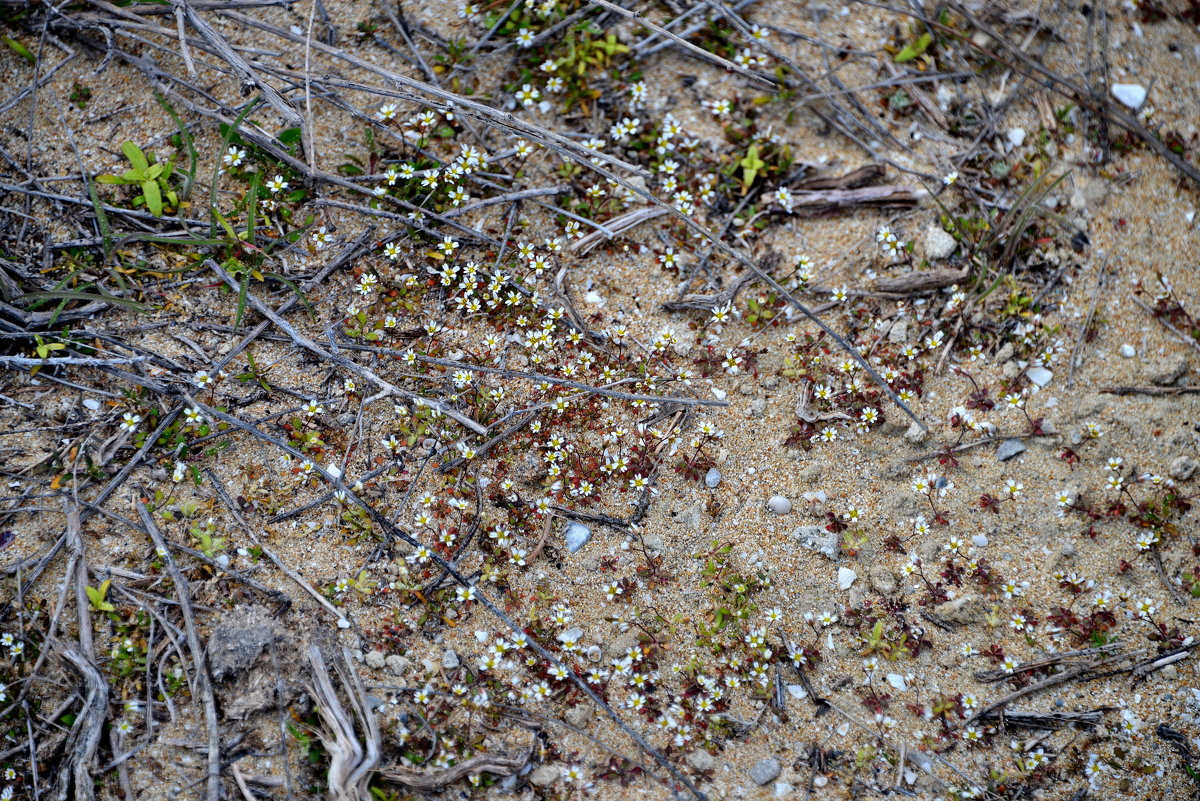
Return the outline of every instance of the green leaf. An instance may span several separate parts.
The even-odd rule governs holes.
[[[89,601],[90,606],[96,611],[105,612],[114,612],[116,608],[105,600],[111,583],[111,580],[105,580],[98,588],[88,587],[85,588]]]
[[[924,54],[932,42],[932,36],[927,32],[919,37],[915,42],[911,43],[901,50],[894,58],[895,63],[904,63],[911,61]]]
[[[297,127],[286,129],[280,132],[277,138],[280,143],[289,146],[298,143],[301,139],[301,129]]]
[[[751,145],[746,154],[737,164],[743,169],[743,179],[744,187],[748,188],[752,185],[760,170],[767,165],[759,156],[759,151],[757,143]]]
[[[122,144],[121,149],[135,169],[145,172],[149,167],[146,157],[142,151],[137,145],[129,140]]]
[[[33,53],[20,42],[10,37],[4,36],[4,42],[11,50],[24,59],[31,65],[36,65],[36,58]]]
[[[163,210],[163,206],[161,194],[157,180],[150,179],[141,184],[147,207],[156,218],[162,216]]]

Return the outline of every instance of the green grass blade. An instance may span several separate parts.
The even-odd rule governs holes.
[[[155,96],[161,106],[176,124],[181,139],[186,143],[190,161],[188,170],[182,174],[188,176],[180,195],[181,199],[186,201],[190,196],[194,183],[199,160],[199,155],[194,143],[194,139],[189,129],[183,122],[173,107],[163,95],[156,92]]]

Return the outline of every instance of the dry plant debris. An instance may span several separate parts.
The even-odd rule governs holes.
[[[238,0],[66,4],[0,0],[0,474],[0,799],[589,798],[1185,798],[1200,792],[1200,693],[1195,660],[1200,553],[1194,504],[1200,472],[1200,280],[1194,268],[1200,189],[1195,0],[1041,5],[519,0],[474,3]]]

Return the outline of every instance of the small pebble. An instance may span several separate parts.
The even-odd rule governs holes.
[[[1053,373],[1049,369],[1039,366],[1031,367],[1026,370],[1026,375],[1033,383],[1039,387],[1045,387],[1053,378]]]
[[[1027,450],[1025,445],[1021,439],[1011,438],[1004,441],[997,450],[996,455],[997,460],[1003,462],[1013,458]]]
[[[719,469],[713,467],[708,470],[705,476],[704,482],[707,488],[714,489],[719,485],[722,479],[722,475]]]
[[[855,571],[849,568],[841,567],[838,571],[838,585],[840,589],[845,590],[849,589],[856,579],[857,575]]]
[[[1147,98],[1147,91],[1145,87],[1135,84],[1115,84],[1111,87],[1111,91],[1114,98],[1127,107],[1134,110],[1139,110]]]
[[[777,515],[785,515],[790,513],[792,508],[791,501],[786,497],[779,495],[775,495],[770,498],[767,504],[769,511]]]
[[[592,535],[590,528],[580,523],[575,522],[570,524],[567,529],[565,535],[566,543],[570,554],[577,553],[590,539]]]
[[[1130,344],[1126,343],[1121,346],[1119,351],[1121,356],[1124,358],[1132,358],[1136,356],[1136,349]]]
[[[1018,127],[1014,127],[1007,132],[1007,138],[1013,147],[1020,147],[1023,143],[1026,137],[1026,131],[1022,128]]]
[[[779,776],[781,772],[781,765],[779,761],[772,757],[763,760],[757,763],[749,772],[750,777],[758,786],[763,786],[771,782]]]
[[[972,536],[972,542],[974,546],[982,548],[987,546],[989,542],[988,537],[983,534],[977,534]]]

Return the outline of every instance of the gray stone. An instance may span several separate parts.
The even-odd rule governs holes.
[[[758,398],[751,402],[749,412],[751,418],[762,418],[765,413],[767,402],[765,398]]]
[[[1001,443],[996,452],[996,459],[1002,462],[1007,461],[1024,452],[1028,449],[1022,440],[1014,438],[1010,438]]]
[[[722,482],[722,475],[719,469],[715,467],[711,467],[707,472],[704,479],[704,482],[707,488],[714,489]]]
[[[831,532],[818,525],[806,525],[798,528],[792,533],[793,537],[801,546],[817,552],[832,560],[837,558],[839,552],[840,540],[837,532]]]
[[[767,508],[773,513],[780,516],[789,514],[792,509],[792,504],[789,499],[781,495],[774,495],[768,501]]]
[[[884,595],[890,595],[896,592],[898,585],[894,575],[891,570],[882,565],[877,565],[870,569],[868,574],[868,578],[871,585],[876,591]]]
[[[989,543],[988,537],[984,534],[980,533],[972,536],[972,542],[975,547],[986,547]]]
[[[758,762],[749,772],[750,777],[758,786],[763,786],[771,782],[779,776],[782,770],[780,762],[776,759],[772,757]]]
[[[453,649],[450,649],[444,652],[441,663],[443,668],[447,670],[453,670],[459,667],[461,663],[459,657]]]
[[[385,654],[380,650],[373,650],[366,653],[365,658],[365,662],[367,666],[373,669],[382,669],[385,665]]]
[[[907,343],[908,333],[908,323],[906,319],[901,319],[894,322],[888,333],[888,339],[889,343],[901,345]]]
[[[592,533],[589,527],[577,522],[573,522],[568,527],[565,533],[565,539],[569,553],[574,554],[586,545],[591,538]]]
[[[1196,473],[1198,465],[1196,461],[1186,456],[1179,456],[1171,462],[1168,471],[1168,475],[1173,479],[1179,481],[1185,481],[1189,479]]]
[[[995,355],[994,359],[994,363],[998,364],[1002,364],[1012,359],[1015,353],[1015,348],[1011,342],[1006,342]]]
[[[687,755],[686,761],[690,767],[699,772],[706,772],[712,770],[715,765],[715,759],[709,752],[702,749],[698,749]]]
[[[940,225],[935,223],[926,228],[924,239],[924,249],[926,257],[931,260],[940,260],[948,258],[958,247],[958,243],[953,236],[945,231]]]
[[[548,787],[553,785],[561,778],[561,770],[553,764],[543,764],[531,772],[528,778],[529,783],[537,787]]]
[[[1145,366],[1144,370],[1147,377],[1153,384],[1161,386],[1169,386],[1175,384],[1188,370],[1188,362],[1184,354],[1171,354],[1160,358],[1148,361]]]
[[[403,676],[409,669],[412,663],[406,658],[399,655],[388,655],[385,660],[385,666],[389,673],[396,676]]]
[[[977,595],[968,595],[936,606],[933,611],[937,616],[948,622],[958,624],[970,624],[982,620],[986,610],[986,604],[983,598]]]

